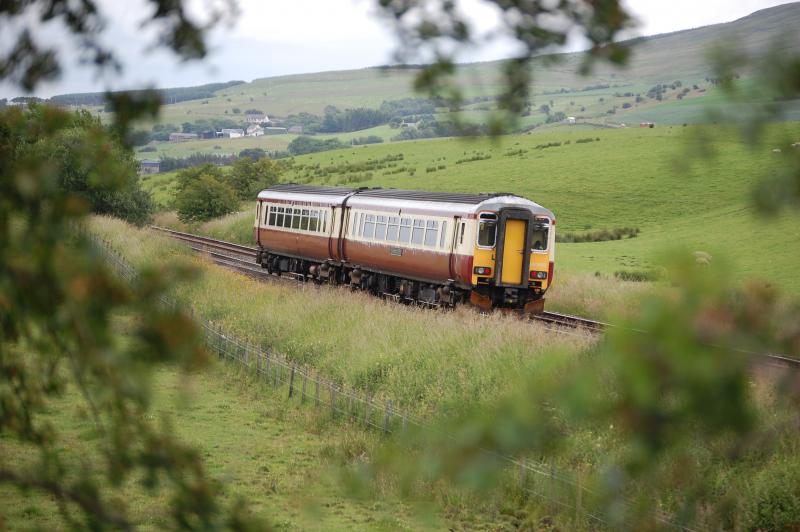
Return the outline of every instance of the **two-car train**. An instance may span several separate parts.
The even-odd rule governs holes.
[[[466,301],[485,309],[501,307],[537,312],[543,308],[543,297],[552,282],[554,265],[555,218],[552,212],[529,200],[510,194],[464,194],[371,188],[349,188],[283,184],[259,192],[254,226],[258,263],[272,273],[291,272],[319,282],[349,285],[378,294],[390,295],[404,301],[421,303],[433,306],[450,306]]]

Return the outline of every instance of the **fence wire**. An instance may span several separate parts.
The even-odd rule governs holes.
[[[275,389],[287,387],[289,400],[297,396],[302,403],[329,410],[333,417],[343,417],[389,435],[401,434],[410,429],[436,434],[455,442],[456,437],[443,431],[435,425],[396,408],[391,400],[376,397],[352,388],[348,389],[313,370],[287,358],[268,347],[255,346],[208,320],[193,309],[184,307],[203,331],[206,347],[220,359],[236,363],[253,372],[266,384]],[[507,464],[511,470],[517,469],[519,487],[529,495],[609,528],[629,528],[626,523],[604,517],[601,511],[603,495],[584,484],[579,475],[571,471],[556,468],[552,463],[510,456],[487,449],[481,449],[484,453]],[[138,276],[136,270],[114,248],[110,242],[90,234],[91,238],[122,277],[134,283]],[[666,512],[655,510],[652,517],[663,527],[692,531],[687,525],[673,521]],[[635,503],[628,498],[614,501],[627,509],[625,515],[636,515]],[[172,308],[181,308],[177,300],[161,295],[162,304]]]

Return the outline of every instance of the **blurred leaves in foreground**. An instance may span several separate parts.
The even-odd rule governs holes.
[[[143,272],[129,283],[110,268],[102,250],[79,230],[82,218],[93,208],[124,198],[131,184],[130,160],[115,137],[85,114],[73,115],[49,108],[35,108],[25,113],[13,108],[0,114],[0,431],[7,445],[22,446],[30,459],[16,464],[0,453],[0,481],[25,490],[47,494],[55,500],[67,526],[78,528],[131,528],[135,526],[119,492],[127,481],[138,478],[154,496],[161,488],[171,495],[166,512],[174,528],[246,527],[239,506],[230,513],[216,504],[217,487],[207,478],[198,452],[176,440],[170,430],[149,420],[150,376],[157,364],[172,363],[191,370],[204,362],[207,354],[192,319],[160,301],[166,288],[189,272],[166,268]],[[46,415],[67,389],[78,389],[99,433],[93,455],[75,461],[61,453],[63,442]],[[131,320],[124,339],[112,324],[121,317]]]
[[[441,430],[424,429],[397,443],[389,444],[370,466],[375,476],[391,470],[401,481],[401,489],[411,496],[423,484],[445,479],[487,495],[499,486],[519,498],[519,507],[551,508],[556,526],[568,528],[600,525],[628,529],[651,529],[679,527],[778,529],[800,525],[800,461],[796,458],[800,431],[800,374],[769,369],[754,353],[781,352],[800,357],[800,305],[759,284],[732,289],[724,267],[696,263],[689,253],[675,252],[668,271],[674,290],[669,294],[643,298],[636,319],[616,322],[596,348],[577,359],[568,373],[530,376],[528,388],[504,393],[494,406],[477,408],[454,419],[442,421]],[[521,460],[527,479],[509,481]]]

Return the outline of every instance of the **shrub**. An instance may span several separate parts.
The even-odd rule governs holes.
[[[570,243],[597,242],[616,240],[620,240],[624,238],[632,238],[637,237],[640,231],[638,228],[624,227],[625,228],[603,229],[581,233],[563,232],[565,233],[556,233],[557,242]]]
[[[280,172],[279,164],[267,158],[261,158],[255,161],[249,157],[242,157],[235,162],[230,173],[225,181],[232,187],[238,198],[243,200],[250,199],[261,190],[275,184],[278,180]]]
[[[185,223],[189,222],[206,221],[233,212],[238,205],[238,201],[234,189],[211,174],[204,173],[198,176],[179,190],[176,196],[176,207],[179,219]]]
[[[800,523],[800,465],[796,462],[789,462],[776,464],[759,472],[752,480],[745,501],[746,507],[745,511],[747,522],[743,527],[748,530],[795,530]]]
[[[384,138],[374,135],[369,135],[371,136],[366,136],[352,139],[352,145],[361,145],[382,143],[384,142]]]
[[[636,270],[632,271],[626,270],[622,270],[614,272],[614,277],[622,281],[637,282],[652,282],[658,280],[659,276],[656,272],[648,270]]]

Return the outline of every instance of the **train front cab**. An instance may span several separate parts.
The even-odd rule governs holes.
[[[552,230],[553,222],[549,217],[534,215],[530,210],[517,208],[504,208],[497,212],[483,211],[478,213],[476,238],[473,262],[471,303],[483,308],[501,307],[522,310],[529,313],[542,312],[544,303],[544,294],[552,281],[553,269],[553,251],[554,235]]]

